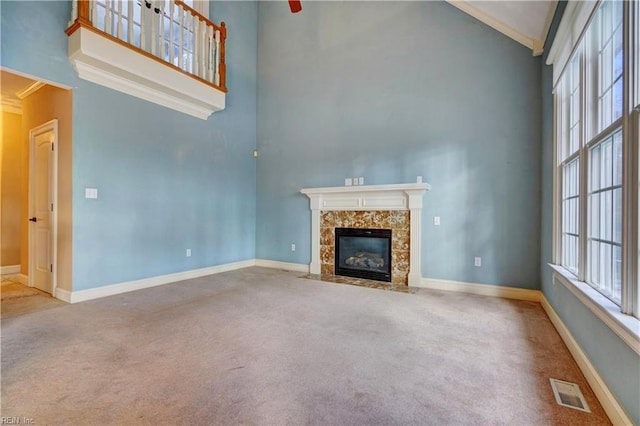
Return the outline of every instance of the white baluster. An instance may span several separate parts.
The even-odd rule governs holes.
[[[192,27],[193,41],[192,51],[193,55],[193,67],[190,73],[198,75],[199,67],[199,57],[198,53],[199,45],[199,26],[200,22],[199,18],[193,16],[193,23]]]
[[[111,1],[113,0],[105,0],[105,26],[104,31],[108,33],[108,34],[112,34],[111,21],[112,16],[111,11]]]
[[[215,34],[215,84],[219,86],[220,84],[220,70],[219,72],[220,66],[219,68],[220,60],[220,38],[221,40],[220,30],[216,29]]]
[[[160,28],[158,36],[158,40],[160,49],[160,58],[164,60],[166,59],[165,52],[165,17],[164,12],[165,6],[165,2],[166,1],[162,0],[160,10],[159,16],[160,22]]]
[[[140,11],[140,45],[139,47],[144,50],[147,51],[146,40],[146,32],[147,14],[145,10],[144,1],[145,0],[143,0],[141,4],[140,5],[141,10]]]
[[[150,12],[151,20],[151,49],[150,54],[156,55],[157,48],[158,32],[158,23],[156,18],[154,15],[155,13],[154,8],[155,6],[152,1]]]
[[[91,14],[92,18],[91,19],[94,27],[98,27],[99,24],[98,19],[97,5],[97,1],[92,1],[91,3],[90,1]]]
[[[178,5],[178,18],[180,23],[179,27],[179,31],[180,31],[179,35],[178,64],[179,68],[184,69],[184,63],[183,59],[184,53],[184,44],[183,40],[184,30],[184,10],[182,5]]]
[[[169,51],[169,62],[175,66],[174,40],[175,37],[174,32],[174,20],[175,4],[174,0],[170,0],[169,3],[169,47],[168,45]]]
[[[205,55],[206,41],[206,24],[203,20],[201,23],[199,19],[200,24],[199,33],[199,37],[200,41],[199,45],[200,67],[200,71],[198,75],[202,78],[206,78],[206,65],[207,63]]]
[[[123,39],[123,25],[122,18],[123,8],[123,4],[122,0],[117,0],[118,8],[118,15],[117,32],[117,36],[119,39]]]
[[[135,42],[135,37],[133,27],[134,29],[134,2],[133,0],[129,0],[127,1],[128,11],[128,31],[127,29],[128,42],[133,45]]]
[[[213,27],[208,25],[207,28],[207,59],[208,57],[207,66],[207,79],[209,82],[213,82],[214,71],[213,66],[213,60],[214,38],[214,31]]]

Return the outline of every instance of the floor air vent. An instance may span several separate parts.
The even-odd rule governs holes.
[[[555,397],[556,401],[559,405],[587,412],[591,412],[585,399],[578,385],[574,383],[554,379],[550,379],[551,384]]]

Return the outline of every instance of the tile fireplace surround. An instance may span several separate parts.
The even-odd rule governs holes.
[[[300,191],[309,197],[312,220],[311,262],[308,268],[311,274],[333,275],[334,233],[333,228],[341,227],[392,229],[392,283],[413,286],[419,286],[421,279],[421,222],[422,200],[424,192],[431,188],[425,183],[408,184],[377,185],[313,188],[305,188]]]

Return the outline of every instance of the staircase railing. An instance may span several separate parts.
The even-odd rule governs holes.
[[[226,79],[225,50],[226,29],[224,21],[218,26],[210,21],[181,0],[73,0],[72,5],[72,13],[71,24],[66,31],[67,35],[71,35],[80,27],[87,28],[130,48],[142,54],[162,62],[221,90],[226,93]]]

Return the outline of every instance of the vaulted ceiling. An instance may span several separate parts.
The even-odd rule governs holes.
[[[540,55],[557,5],[557,0],[495,0],[491,1],[481,0],[447,0],[449,3],[518,42],[531,49],[534,55]]]

